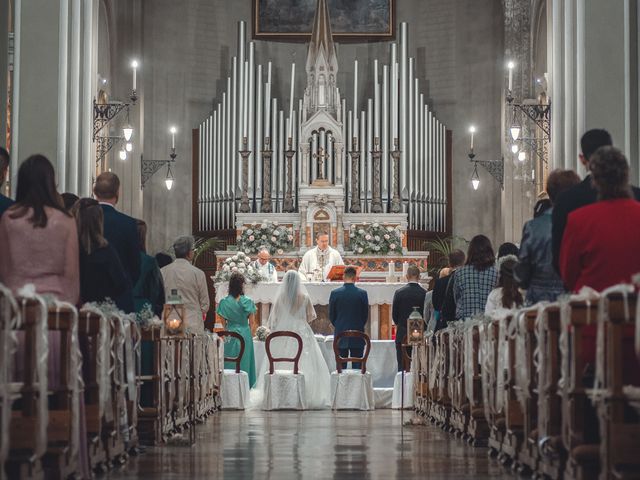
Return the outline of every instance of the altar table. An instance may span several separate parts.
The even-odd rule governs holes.
[[[370,313],[366,328],[366,332],[372,340],[382,339],[387,340],[391,339],[391,326],[390,309],[395,291],[407,284],[403,283],[364,282],[357,282],[357,286],[367,291],[370,309]],[[271,305],[279,293],[280,283],[245,284],[245,295],[251,298],[258,306],[258,311],[259,324],[266,325]],[[331,291],[342,286],[343,282],[305,282],[304,285],[314,305],[328,306]],[[215,300],[217,305],[228,293],[228,283],[216,284],[216,293]]]

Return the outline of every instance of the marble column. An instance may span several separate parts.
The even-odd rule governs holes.
[[[41,153],[47,156],[55,166],[59,191],[72,191],[82,196],[89,196],[94,152],[92,141],[92,110],[91,99],[96,89],[97,0],[15,0],[14,9],[15,40],[12,142],[12,184],[14,189],[17,178],[17,164],[33,153]]]

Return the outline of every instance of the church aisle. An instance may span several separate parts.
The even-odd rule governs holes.
[[[157,479],[293,479],[370,479],[395,478],[399,479],[428,478],[464,479],[513,478],[509,473],[488,457],[486,449],[471,447],[430,425],[425,427],[400,427],[400,412],[389,410],[380,410],[373,412],[261,412],[223,412],[215,415],[197,429],[197,443],[195,447],[169,446],[148,448],[145,454],[132,458],[122,470],[117,470],[102,478],[115,479],[128,479],[145,477]],[[406,412],[405,419],[412,413]]]

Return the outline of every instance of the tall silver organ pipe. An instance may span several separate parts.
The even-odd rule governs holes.
[[[338,99],[335,115],[337,131],[325,126],[302,132],[308,112],[301,93],[294,99],[275,98],[274,90],[289,92],[290,75],[276,75],[271,62],[257,63],[255,42],[247,42],[246,22],[239,22],[236,51],[230,62],[230,74],[226,79],[226,89],[215,96],[218,100],[198,128],[199,140],[197,146],[199,175],[197,200],[199,231],[233,229],[243,186],[243,173],[248,176],[248,195],[252,212],[261,212],[268,186],[273,212],[282,212],[288,174],[284,153],[288,148],[289,124],[295,156],[293,161],[292,178],[294,204],[297,208],[298,187],[316,181],[319,175],[344,189],[345,204],[348,212],[353,191],[359,192],[362,213],[371,212],[375,180],[379,182],[383,211],[388,213],[393,192],[393,166],[390,153],[395,149],[394,139],[399,139],[397,148],[401,151],[398,186],[411,229],[446,232],[447,176],[446,128],[435,116],[417,76],[420,69],[415,58],[409,58],[409,35],[407,23],[400,24],[398,41],[390,44],[388,58],[374,60],[370,68],[361,68],[369,63],[359,61],[359,76],[365,73],[372,98],[360,89],[358,99],[342,98],[340,92],[351,91],[351,84],[327,93]],[[351,157],[354,137],[360,157],[357,179],[353,175]],[[243,172],[239,153],[245,136],[249,152],[247,172]],[[380,172],[374,172],[371,152],[377,144],[381,152]],[[340,136],[344,149],[340,158],[335,142]],[[308,74],[299,62],[295,70],[299,76]],[[292,101],[293,107],[291,117],[282,109]],[[318,157],[323,157],[323,170],[318,172]],[[282,82],[283,88],[273,89],[273,81]],[[266,181],[267,169],[270,181]]]

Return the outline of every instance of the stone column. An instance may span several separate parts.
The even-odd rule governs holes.
[[[307,141],[306,143],[301,143],[300,146],[302,154],[301,172],[300,179],[300,186],[307,186],[309,182],[308,183],[309,175],[309,165],[310,145]]]
[[[37,151],[47,156],[55,166],[59,191],[74,192],[82,196],[88,196],[90,192],[92,165],[94,161],[91,99],[96,89],[97,0],[16,0],[14,12],[15,38],[12,143],[12,184],[15,189],[18,162]]]

